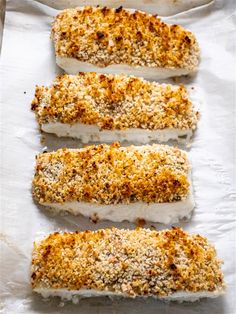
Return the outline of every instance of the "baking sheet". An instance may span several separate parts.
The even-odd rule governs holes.
[[[29,273],[32,242],[51,232],[60,230],[93,229],[115,225],[122,227],[134,228],[133,224],[116,224],[107,222],[91,223],[87,218],[67,216],[54,216],[33,203],[31,195],[31,181],[33,174],[35,155],[47,146],[48,150],[63,146],[75,147],[80,144],[73,140],[64,141],[51,136],[42,137],[37,127],[30,105],[36,84],[49,84],[59,70],[55,65],[54,54],[49,38],[50,24],[57,11],[34,1],[19,0],[8,0],[7,5],[1,59],[0,75],[1,79],[1,114],[0,119],[1,131],[1,211],[0,256],[1,260],[0,281],[0,292],[1,296],[0,313],[25,313],[162,313],[180,314],[185,313],[231,314],[236,313],[235,293],[236,269],[236,234],[235,203],[236,199],[235,180],[235,64],[236,11],[234,0],[217,0],[214,5],[207,6],[177,15],[166,20],[183,25],[196,33],[202,50],[202,57],[199,73],[192,79],[178,79],[179,83],[184,81],[192,92],[193,98],[199,107],[202,116],[189,154],[193,165],[193,180],[197,207],[191,221],[178,224],[188,231],[207,236],[216,246],[219,257],[225,261],[223,269],[228,287],[225,296],[212,300],[204,300],[191,304],[164,303],[150,299],[144,300],[133,300],[97,298],[83,300],[77,305],[62,302],[58,299],[43,301],[39,296],[32,294],[29,282]],[[164,228],[160,225],[155,226],[159,228]]]

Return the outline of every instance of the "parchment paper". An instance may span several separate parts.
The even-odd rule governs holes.
[[[199,233],[208,237],[216,246],[219,257],[225,261],[223,269],[228,287],[225,295],[217,299],[205,300],[191,304],[164,303],[153,300],[111,300],[104,298],[85,299],[76,305],[69,303],[63,304],[58,298],[46,302],[31,292],[29,277],[32,244],[34,240],[54,231],[94,229],[116,224],[107,222],[92,223],[86,218],[67,216],[55,217],[33,203],[31,195],[31,181],[33,174],[35,155],[43,150],[46,145],[48,150],[62,146],[75,147],[80,145],[74,140],[62,141],[53,136],[47,136],[42,139],[33,114],[30,110],[30,104],[34,94],[35,84],[49,84],[59,70],[55,65],[54,54],[49,38],[50,24],[57,11],[34,1],[20,0],[8,0],[1,58],[1,119],[1,216],[0,253],[1,261],[0,286],[1,300],[0,313],[8,314],[17,313],[120,313],[163,313],[179,314],[186,313],[231,314],[236,313],[235,292],[236,269],[235,212],[236,193],[235,188],[235,55],[236,18],[235,0],[218,0],[215,4],[180,14],[168,19],[172,23],[180,23],[196,33],[203,53],[199,73],[192,79],[178,79],[178,83],[185,81],[192,93],[195,101],[200,109],[202,117],[189,154],[193,165],[193,178],[196,206],[192,219],[179,225],[191,233]],[[133,224],[125,223],[116,226],[134,228]],[[164,226],[156,225],[159,229]]]

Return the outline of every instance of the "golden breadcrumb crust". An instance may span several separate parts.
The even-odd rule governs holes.
[[[166,68],[183,68],[191,70],[195,70],[199,62],[199,47],[195,37],[192,33],[177,25],[169,25],[164,23],[155,16],[143,12],[124,9],[121,7],[117,9],[94,7],[87,7],[83,8],[69,9],[64,10],[56,16],[53,24],[51,36],[53,40],[57,56],[75,58],[81,61],[91,63],[97,66],[104,67],[113,64],[127,64],[133,66],[142,66]]]
[[[198,121],[198,112],[195,111],[189,98],[185,87],[149,82],[141,78],[125,76],[125,75],[110,75],[91,73],[80,73],[76,76],[68,75],[62,75],[57,77],[54,81],[51,87],[36,87],[35,97],[32,103],[32,108],[35,112],[39,125],[50,122],[58,122],[72,124],[79,122],[85,124],[94,124],[98,126],[102,129],[116,129],[139,128],[154,130],[167,128],[188,129],[195,129]]]
[[[153,202],[172,202],[181,200],[187,198],[189,191],[189,183],[188,179],[189,167],[186,153],[178,149],[164,145],[140,146],[120,147],[119,143],[115,143],[111,145],[95,145],[76,150],[65,149],[61,149],[55,152],[40,154],[36,157],[37,161],[33,183],[33,196],[40,203],[62,203],[70,201],[80,201],[104,204],[130,203],[139,201],[148,203]]]
[[[82,288],[121,293],[131,297],[140,296],[167,296],[179,291],[191,292],[206,291],[215,292],[224,290],[223,275],[220,268],[221,263],[217,258],[215,248],[203,237],[199,235],[190,235],[177,227],[171,230],[157,231],[147,229],[123,230],[113,228],[101,230],[59,234],[55,232],[40,242],[34,244],[32,259],[32,289],[57,289],[78,290]]]

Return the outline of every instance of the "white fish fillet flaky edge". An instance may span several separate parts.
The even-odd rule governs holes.
[[[79,301],[79,300],[83,298],[98,297],[107,297],[114,298],[121,297],[125,298],[129,297],[125,294],[109,292],[110,291],[100,291],[93,289],[81,289],[77,291],[62,289],[51,289],[35,288],[34,291],[42,295],[43,298],[55,297],[59,297],[66,301],[71,301],[76,305]],[[167,302],[174,301],[181,303],[184,302],[195,302],[203,298],[216,298],[223,294],[221,290],[212,292],[204,291],[194,293],[192,292],[184,292],[184,291],[173,293],[172,295],[165,297],[158,297],[152,296],[156,299]]]
[[[63,69],[66,73],[71,74],[76,74],[80,72],[95,72],[103,74],[122,74],[138,76],[142,77],[149,80],[160,80],[164,79],[192,74],[195,74],[196,70],[190,71],[187,69],[171,69],[152,67],[146,67],[138,66],[136,67],[123,64],[115,64],[104,67],[100,67],[92,64],[80,61],[74,58],[56,56],[56,62],[59,67]]]
[[[180,0],[176,1],[172,0],[154,0],[150,1],[142,0],[137,1],[133,0],[122,0],[122,5],[127,8],[132,8],[143,11],[146,11],[150,13],[157,14],[163,16],[169,16],[197,7],[213,2],[212,0]],[[63,0],[38,0],[42,3],[53,7],[57,9],[65,9],[70,7],[85,6],[89,5],[94,6],[98,5],[118,8],[121,4],[121,0]]]
[[[115,222],[120,222],[124,221],[135,222],[139,219],[143,219],[146,221],[163,223],[164,224],[171,224],[176,223],[183,219],[189,220],[192,212],[195,206],[194,198],[192,191],[192,187],[190,187],[191,192],[190,193],[186,200],[176,202],[168,203],[135,203],[126,205],[124,204],[108,205],[104,205],[92,204],[85,202],[80,202],[76,201],[72,202],[67,202],[63,204],[58,203],[58,204],[43,203],[41,204],[51,209],[55,214],[62,213],[70,213],[74,215],[82,215],[96,221],[96,219],[101,220],[107,220]]]
[[[127,130],[102,130],[95,125],[88,125],[80,123],[71,124],[73,125],[57,122],[51,122],[42,124],[41,129],[47,133],[55,134],[59,137],[69,137],[76,138],[80,140],[85,144],[91,142],[111,143],[115,141],[125,142],[126,141],[130,143],[137,144],[147,144],[153,141],[161,143],[167,142],[171,140],[175,140],[180,143],[188,143],[193,135],[193,130],[168,129],[158,130],[154,130],[136,129],[132,128]]]

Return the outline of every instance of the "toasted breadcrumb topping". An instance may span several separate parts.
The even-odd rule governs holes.
[[[199,47],[195,37],[192,33],[177,25],[169,25],[164,23],[155,16],[143,12],[124,9],[121,7],[117,9],[94,7],[87,6],[83,8],[69,9],[64,10],[56,16],[53,24],[51,36],[54,42],[55,50],[57,56],[75,58],[81,61],[90,63],[101,67],[105,67],[112,64],[127,64],[133,66],[143,66],[169,68],[185,68],[191,70],[195,70],[199,62]]]
[[[155,82],[149,82],[141,78],[125,76],[126,75],[110,75],[91,73],[80,73],[76,76],[68,75],[63,75],[56,78],[51,87],[36,87],[35,97],[32,103],[32,108],[36,113],[37,121],[41,124],[52,122],[58,122],[72,124],[79,122],[85,124],[94,124],[98,126],[102,129],[116,129],[139,128],[154,130],[167,128],[188,129],[195,129],[198,121],[198,112],[195,111],[189,98],[185,87],[165,84],[159,84]]]
[[[34,179],[33,180],[33,194],[35,199],[40,203],[62,203],[70,201],[79,201],[106,204],[110,204],[140,202],[156,202],[160,203],[165,202],[172,202],[186,199],[189,193],[189,183],[188,179],[189,167],[186,153],[178,149],[164,145],[120,147],[119,143],[114,143],[111,145],[95,145],[80,149],[75,150],[71,149],[61,149],[55,152],[40,154],[36,157],[37,161]]]
[[[121,293],[131,297],[140,296],[168,296],[178,291],[193,292],[206,291],[215,292],[224,290],[223,275],[220,268],[222,262],[217,259],[215,248],[208,242],[206,238],[199,235],[190,235],[177,227],[170,230],[156,231],[147,229],[123,230],[114,228],[101,230],[59,234],[55,232],[40,242],[34,244],[32,263],[32,288],[78,290],[82,288]]]

